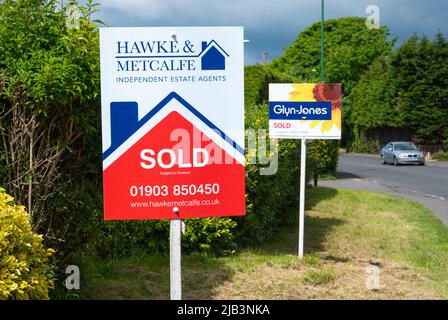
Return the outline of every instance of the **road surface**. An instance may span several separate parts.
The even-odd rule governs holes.
[[[336,181],[321,181],[319,184],[323,186],[347,188],[363,190],[369,190],[389,193],[417,201],[429,208],[435,213],[446,226],[448,226],[448,163],[444,162],[427,162],[426,166],[408,165],[395,167],[391,165],[384,165],[380,163],[379,158],[370,156],[345,154],[341,154],[339,158]]]

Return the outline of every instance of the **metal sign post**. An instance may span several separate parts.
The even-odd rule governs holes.
[[[305,195],[306,183],[305,179],[306,175],[306,139],[301,138],[301,156],[300,179],[300,189],[299,212],[299,233],[298,256],[302,260],[304,251],[304,219],[305,199]]]
[[[281,83],[279,84],[269,84],[269,134],[270,138],[284,139],[301,139],[300,184],[298,246],[298,255],[301,260],[304,254],[304,221],[305,201],[306,179],[306,145],[310,140],[317,139],[340,139],[341,135],[341,84],[307,83],[297,83],[289,84]]]
[[[174,219],[170,221],[170,300],[181,300],[181,296],[182,292],[181,287],[181,233],[182,219]],[[179,213],[179,209],[176,206],[172,211],[177,214]]]

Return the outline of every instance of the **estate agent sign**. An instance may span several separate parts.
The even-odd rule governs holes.
[[[271,138],[300,139],[341,139],[341,84],[301,83],[303,84],[270,84],[269,89],[269,130]]]
[[[299,214],[299,231],[298,256],[303,259],[304,245],[304,213],[305,209],[306,144],[307,139],[341,139],[341,84],[337,83],[328,84],[323,83],[283,84],[269,84],[269,133],[271,138],[296,139],[301,139]]]
[[[162,27],[158,28],[102,28],[100,33],[101,45],[101,78],[104,194],[104,216],[106,220],[143,219],[177,219],[216,216],[245,215],[244,127],[243,32],[242,27]]]

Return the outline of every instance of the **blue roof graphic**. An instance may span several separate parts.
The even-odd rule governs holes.
[[[103,160],[107,159],[111,154],[136,132],[148,121],[167,105],[171,100],[175,99],[211,129],[218,133],[223,139],[239,152],[244,155],[244,149],[229,137],[219,128],[209,120],[178,94],[174,91],[169,94],[149,112],[140,120],[138,120],[138,106],[137,102],[111,102],[111,113],[110,117],[111,121],[111,145],[103,154]]]
[[[202,43],[202,50],[198,57],[200,57],[211,48],[215,48],[219,50],[222,54],[228,57],[229,57],[228,53],[214,40],[211,40],[208,44],[205,42]],[[205,43],[205,47],[204,45]]]
[[[226,56],[229,57],[226,51],[214,40],[207,44],[207,42],[202,42],[202,50],[199,56],[201,59],[201,70],[225,70],[225,62]]]

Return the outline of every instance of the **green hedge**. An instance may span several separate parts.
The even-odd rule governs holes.
[[[98,238],[93,247],[95,253],[104,258],[117,258],[138,253],[148,253],[167,254],[169,251],[169,220],[150,220],[148,221],[110,221],[102,222],[101,231]],[[184,253],[189,253],[194,251],[198,251],[204,253],[215,253],[223,255],[232,252],[236,247],[234,231],[236,224],[231,218],[206,218],[204,219],[188,219],[184,220],[185,226],[185,233],[182,237],[182,249]]]
[[[298,140],[280,140],[278,148],[278,167],[277,172],[273,175],[260,175],[260,168],[267,165],[255,164],[247,164],[246,171],[247,213],[245,217],[236,219],[238,223],[237,232],[237,238],[240,245],[256,244],[268,239],[274,235],[279,226],[289,223],[294,219],[293,214],[298,203],[298,198],[300,153]],[[256,133],[260,129],[268,129],[268,104],[263,104],[246,108],[246,128],[254,129]],[[265,137],[266,141],[270,140]]]
[[[256,64],[258,65],[246,66],[245,69],[245,103],[246,109],[264,103],[268,101],[269,83],[286,83],[293,82],[292,78],[273,69],[268,66]]]
[[[448,161],[448,152],[436,152],[438,153],[434,153],[432,157],[433,159],[441,161]]]

